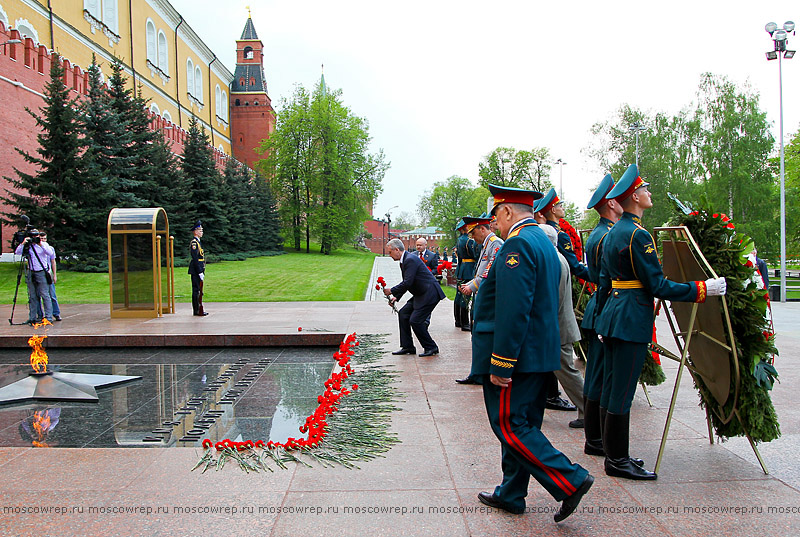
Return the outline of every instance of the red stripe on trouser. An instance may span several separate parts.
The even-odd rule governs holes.
[[[501,388],[500,401],[500,409],[499,413],[501,430],[506,441],[509,445],[521,454],[533,464],[543,470],[553,481],[557,486],[569,496],[575,492],[576,488],[558,471],[545,465],[540,461],[531,453],[511,430],[510,423],[510,388]]]

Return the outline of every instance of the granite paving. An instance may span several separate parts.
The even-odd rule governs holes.
[[[295,345],[299,326],[312,334],[388,334],[382,362],[398,371],[398,386],[404,397],[391,425],[402,441],[382,458],[360,464],[360,469],[296,467],[269,473],[246,474],[231,465],[218,472],[190,472],[202,451],[198,448],[41,448],[0,446],[0,535],[200,535],[253,533],[274,536],[424,536],[554,535],[565,536],[626,535],[670,536],[747,535],[800,535],[800,467],[796,463],[800,440],[796,392],[800,376],[800,303],[773,304],[779,354],[775,364],[782,378],[771,394],[781,422],[782,437],[758,447],[770,474],[764,474],[746,438],[710,442],[704,414],[689,374],[684,373],[658,481],[634,482],[605,476],[601,459],[582,453],[583,432],[566,426],[575,413],[547,410],[542,428],[553,444],[595,475],[597,481],[575,514],[559,525],[551,519],[558,505],[535,481],[529,486],[528,513],[512,515],[482,506],[475,495],[482,490],[491,490],[500,481],[499,445],[488,426],[480,387],[455,385],[454,380],[469,371],[470,334],[454,327],[451,300],[443,301],[432,315],[431,332],[441,351],[439,357],[393,356],[389,353],[399,347],[397,318],[379,295],[368,291],[364,302],[292,303],[210,303],[208,318],[192,318],[189,304],[178,304],[177,313],[158,319],[109,319],[107,305],[64,305],[63,320],[50,330],[50,335],[118,336],[132,343],[125,347],[148,345],[140,336],[177,334],[188,340],[207,336],[260,334],[274,336],[275,344]],[[677,363],[665,360],[666,383],[649,389],[652,407],[639,389],[632,407],[631,452],[653,470],[677,373]],[[382,274],[391,285],[400,279],[396,264],[385,258],[374,266],[373,279]],[[199,348],[189,351],[187,363],[227,362],[224,356]],[[33,333],[29,327],[8,326],[1,335],[21,338]],[[159,364],[159,354],[138,350],[136,364]],[[73,364],[88,366],[101,361],[91,348],[84,359],[69,355]],[[669,334],[668,324],[659,316],[658,334]],[[236,341],[227,342],[223,352],[235,352]],[[0,315],[10,316],[10,306],[0,306]]]

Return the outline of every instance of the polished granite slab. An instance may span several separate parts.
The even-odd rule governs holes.
[[[300,436],[298,428],[317,405],[316,397],[325,390],[323,384],[332,370],[334,347],[271,348],[199,348],[51,349],[48,370],[66,373],[117,375],[136,375],[142,378],[122,385],[98,390],[99,401],[95,403],[81,402],[11,404],[0,406],[0,447],[25,447],[38,444],[53,447],[135,447],[199,446],[206,437],[215,442],[222,439],[285,441],[290,436]],[[0,353],[0,388],[29,375],[28,352],[22,349],[2,349]]]

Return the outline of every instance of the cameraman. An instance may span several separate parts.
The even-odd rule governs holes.
[[[22,243],[15,250],[15,255],[22,255],[27,261],[27,266],[30,276],[25,278],[28,286],[29,302],[29,323],[41,321],[37,313],[39,301],[44,304],[44,318],[51,322],[53,321],[52,310],[52,304],[50,296],[50,285],[53,281],[50,272],[49,260],[55,257],[55,252],[48,244],[42,244],[38,230],[32,228]]]

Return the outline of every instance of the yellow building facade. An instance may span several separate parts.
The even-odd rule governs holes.
[[[149,100],[151,111],[185,129],[192,115],[206,128],[212,146],[231,156],[229,90],[233,75],[205,44],[167,0],[0,0],[0,21],[36,42],[54,50],[73,64],[87,70],[94,54],[105,76],[109,77],[112,58],[119,57],[124,67],[130,84],[141,88],[143,96]]]

